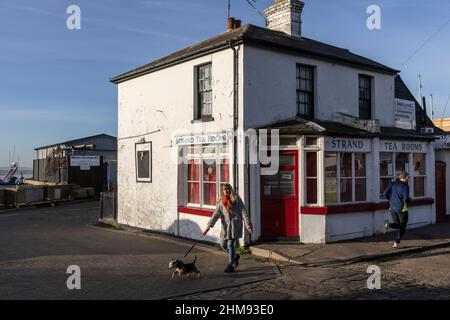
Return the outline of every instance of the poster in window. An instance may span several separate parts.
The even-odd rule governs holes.
[[[147,142],[141,143],[136,144],[136,174],[137,182],[152,182],[152,146],[151,142]]]

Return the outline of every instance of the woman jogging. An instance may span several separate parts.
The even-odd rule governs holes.
[[[398,230],[398,235],[396,240],[393,246],[395,248],[400,248],[400,243],[405,234],[407,226],[408,220],[408,205],[410,201],[409,192],[408,179],[408,175],[406,172],[402,171],[399,176],[399,180],[391,183],[384,193],[385,198],[390,201],[390,210],[394,223],[390,223],[386,219],[383,232],[386,233],[390,228]]]
[[[253,232],[252,226],[249,215],[241,198],[235,194],[233,189],[230,184],[227,184],[222,186],[222,195],[221,199],[217,205],[215,211],[207,225],[207,227],[203,234],[205,235],[209,232],[210,228],[213,228],[219,218],[221,219],[222,228],[220,236],[222,249],[228,253],[228,264],[224,272],[229,273],[234,272],[239,263],[240,255],[235,253],[235,249],[236,241],[243,237],[242,230],[243,228],[242,221],[244,221],[245,227],[251,235]]]

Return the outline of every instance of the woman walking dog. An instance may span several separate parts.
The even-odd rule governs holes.
[[[235,253],[235,249],[236,241],[242,237],[242,221],[244,221],[245,227],[251,235],[253,232],[252,226],[249,215],[241,198],[235,194],[233,189],[230,184],[227,184],[222,187],[222,195],[221,199],[217,205],[214,213],[207,225],[206,229],[202,234],[206,236],[210,229],[213,228],[219,218],[221,219],[222,228],[220,237],[221,239],[221,246],[224,251],[228,253],[228,264],[224,272],[229,273],[234,272],[239,263],[240,255]]]

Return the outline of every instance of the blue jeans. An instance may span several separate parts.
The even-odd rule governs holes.
[[[234,264],[236,256],[235,249],[235,240],[233,239],[229,240],[222,240],[220,244],[221,247],[227,254],[228,252],[229,264],[231,266]]]

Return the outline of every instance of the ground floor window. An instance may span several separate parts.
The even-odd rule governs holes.
[[[197,207],[214,208],[221,194],[221,186],[230,182],[230,172],[229,147],[226,145],[202,145],[200,146],[192,146],[184,147],[182,163],[179,168],[183,177],[179,183],[179,193],[184,194],[184,205]]]
[[[346,203],[355,202],[363,202],[367,200],[366,153],[340,152],[326,152],[324,161],[325,163],[325,200],[326,204]]]
[[[402,170],[406,172],[410,175],[410,180],[409,184],[413,186],[413,197],[425,197],[426,164],[425,159],[426,154],[420,153],[396,153],[382,152],[380,155],[380,198],[382,198],[384,192],[392,181],[395,181]],[[410,173],[410,166],[413,170]],[[410,165],[412,160],[412,167]]]

